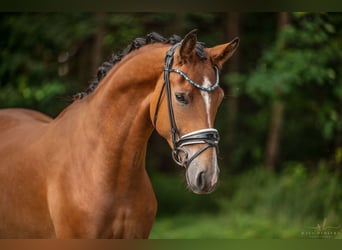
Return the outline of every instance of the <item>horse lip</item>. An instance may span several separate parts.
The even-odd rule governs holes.
[[[199,189],[199,188],[195,186],[190,185],[188,186],[191,191],[196,194],[202,195],[203,194],[209,194],[213,192],[215,190],[216,186],[217,185],[211,186],[210,187],[210,188],[203,189]]]

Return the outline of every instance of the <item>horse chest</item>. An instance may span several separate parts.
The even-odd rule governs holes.
[[[127,193],[126,197],[124,197],[115,203],[112,211],[114,212],[112,226],[113,238],[146,238],[148,237],[153,225],[157,209],[157,202],[153,191],[149,181],[139,187],[137,186],[138,191],[134,191],[131,193]]]
[[[112,228],[113,238],[124,238],[128,239],[137,238],[146,238],[148,237],[153,225],[155,214],[155,210],[150,207],[148,208],[140,208],[140,210],[129,208],[122,208],[118,210],[115,216],[112,224]]]

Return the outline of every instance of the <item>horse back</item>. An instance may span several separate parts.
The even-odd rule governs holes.
[[[44,231],[51,231],[51,223],[49,220],[48,210],[46,202],[43,172],[37,160],[38,155],[40,151],[34,145],[44,133],[46,125],[53,119],[37,111],[22,109],[4,109],[0,111],[0,187],[1,191],[0,200],[0,238],[14,238],[18,235],[26,237],[45,237]],[[40,221],[47,226],[42,230],[35,222]]]
[[[7,126],[20,122],[37,122],[46,123],[51,121],[53,119],[48,116],[40,112],[32,110],[26,109],[12,108],[10,109],[1,109],[0,112],[0,126],[4,127]]]

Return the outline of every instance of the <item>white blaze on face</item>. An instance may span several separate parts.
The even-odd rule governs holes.
[[[206,111],[207,115],[208,123],[209,128],[212,127],[210,116],[210,107],[211,103],[210,96],[209,92],[201,90],[201,94],[204,99],[205,107],[206,107]],[[212,86],[212,85],[207,76],[205,76],[204,79],[203,83],[203,87],[204,87],[208,88]]]
[[[203,97],[207,115],[208,127],[210,128],[212,127],[210,115],[211,103],[210,93],[206,91],[201,91],[203,90],[200,91],[202,96]],[[213,152],[212,150],[213,154],[212,160],[213,159],[212,165],[214,173],[213,172],[211,183],[213,186],[218,180],[218,174],[219,170],[218,167],[216,153],[214,149]],[[212,86],[212,84],[208,78],[209,77],[205,76],[203,82],[203,87],[204,87],[208,88]]]

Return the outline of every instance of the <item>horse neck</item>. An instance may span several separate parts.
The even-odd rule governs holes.
[[[111,141],[117,144],[124,141],[129,141],[133,139],[124,135],[134,135],[134,140],[147,142],[153,128],[149,113],[150,103],[150,98],[162,73],[163,67],[163,63],[165,52],[164,46],[153,50],[150,48],[156,45],[149,45],[129,54],[116,66],[108,74],[93,95],[88,99],[91,106],[93,102],[93,108],[98,114],[96,119],[100,119],[103,126],[102,128],[105,133],[105,138],[109,139],[114,136]],[[122,140],[118,140],[118,133]],[[137,144],[139,149],[141,145]]]
[[[156,86],[155,86],[163,70],[163,62],[166,49],[165,46],[150,51],[144,47],[127,55],[121,62],[112,69],[102,81],[94,93],[71,105],[70,109],[65,111],[64,116],[68,117],[68,113],[70,113],[68,123],[75,127],[71,143],[84,150],[78,154],[88,158],[88,162],[94,162],[93,166],[97,168],[101,166],[114,173],[106,173],[107,176],[117,176],[119,179],[119,173],[124,168],[124,172],[129,175],[136,173],[142,173],[137,168],[141,170],[145,168],[145,159],[147,142],[153,130],[153,126],[149,114],[150,102],[150,98]]]

